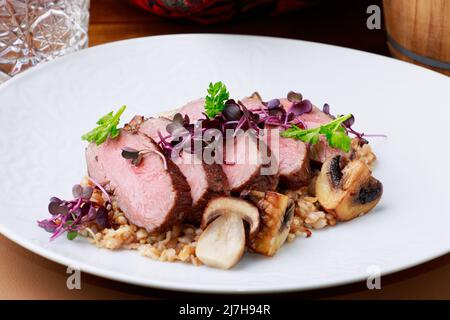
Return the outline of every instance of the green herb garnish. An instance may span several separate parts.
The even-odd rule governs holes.
[[[67,233],[67,239],[69,240],[73,240],[78,236],[78,232],[76,231],[71,231]]]
[[[74,230],[70,231],[67,231],[67,232],[66,236],[68,240],[73,240],[78,236],[78,232]],[[70,226],[72,226],[74,222],[73,220],[69,220],[64,224],[66,228],[70,228]]]
[[[85,140],[89,142],[94,142],[99,145],[106,141],[107,137],[115,138],[119,135],[120,131],[117,127],[120,121],[120,117],[126,108],[126,106],[122,106],[114,116],[113,111],[107,114],[100,118],[97,122],[97,127],[82,136],[82,140]]]
[[[331,147],[343,150],[344,152],[348,152],[350,149],[351,139],[347,134],[345,129],[342,125],[345,121],[351,118],[353,116],[350,114],[335,119],[332,121],[319,127],[310,129],[302,129],[295,125],[284,131],[279,134],[284,137],[297,139],[311,144],[315,144],[319,141],[320,135],[324,135],[327,139],[328,143]]]
[[[205,109],[206,113],[209,118],[213,118],[224,109],[225,103],[229,98],[229,93],[226,87],[221,81],[214,83],[210,83],[208,90],[207,89],[208,94],[205,99]]]

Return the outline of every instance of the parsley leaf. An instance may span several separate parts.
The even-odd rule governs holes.
[[[210,83],[208,90],[207,89],[208,94],[205,99],[205,109],[206,113],[209,118],[213,118],[224,109],[225,103],[229,98],[229,93],[225,85],[221,82],[214,83]]]
[[[343,150],[344,152],[348,152],[350,150],[351,140],[346,131],[342,125],[346,121],[353,116],[350,114],[335,119],[332,121],[319,127],[310,129],[302,129],[294,125],[290,128],[280,133],[284,137],[297,139],[311,144],[315,144],[319,141],[320,135],[324,135],[326,138],[328,143],[331,147]]]
[[[120,121],[120,117],[126,108],[126,106],[122,106],[115,115],[112,111],[99,119],[96,124],[98,125],[97,127],[82,136],[82,140],[85,140],[89,142],[94,142],[98,145],[102,144],[109,137],[113,139],[119,135],[120,131],[117,127]]]

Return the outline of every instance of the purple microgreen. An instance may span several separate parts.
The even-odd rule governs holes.
[[[49,201],[51,202],[55,202],[59,204],[63,201],[62,200],[56,197],[51,197]]]
[[[174,121],[170,123],[166,126],[166,131],[170,134],[172,134],[178,129],[182,128],[183,126],[177,122]]]
[[[158,132],[160,140],[158,144],[166,155],[175,150],[185,150],[194,154],[208,147],[208,142],[203,140],[203,133],[209,129],[218,129],[225,135],[226,130],[231,129],[235,131],[232,137],[236,137],[240,130],[245,131],[251,129],[257,132],[266,126],[279,127],[284,137],[289,137],[296,130],[296,136],[300,136],[308,142],[315,141],[319,133],[307,127],[305,121],[300,116],[313,111],[313,104],[299,93],[291,91],[287,95],[287,99],[292,103],[291,107],[286,111],[279,99],[273,99],[266,102],[259,103],[255,109],[249,109],[240,101],[227,98],[225,101],[225,95],[221,97],[220,107],[214,106],[215,100],[211,97],[206,103],[210,107],[205,107],[204,118],[199,119],[195,124],[191,124],[188,117],[178,113],[166,128],[169,135],[165,136]],[[338,120],[346,121],[330,129],[327,124],[323,126],[322,131],[326,131],[327,141],[331,147],[347,150],[349,146],[347,133],[351,133],[362,139],[363,134],[357,132],[351,128],[355,120],[352,115],[347,115],[344,120],[342,115]],[[330,105],[324,104],[323,110],[334,122],[337,118],[330,114]],[[216,90],[225,87],[220,83],[217,88],[209,88]],[[198,136],[196,129],[200,129]],[[187,132],[180,131],[186,128]],[[300,134],[303,130],[308,132]],[[201,150],[196,150],[199,145]]]
[[[296,116],[299,116],[305,113],[308,113],[312,111],[312,103],[308,100],[306,99],[300,102],[296,102],[290,107],[288,111]]]
[[[306,124],[302,119],[298,118],[294,118],[293,122],[292,120],[290,124],[292,126],[294,125],[299,127],[303,129],[308,129],[308,128]]]
[[[143,159],[143,154],[140,152],[139,152],[136,158],[132,159],[131,162],[134,166],[139,166],[141,163]]]
[[[139,166],[142,162],[145,155],[152,153],[156,154],[162,159],[164,166],[165,170],[167,170],[167,162],[164,155],[160,152],[156,150],[147,149],[137,150],[128,147],[124,147],[122,150],[122,157],[128,160],[131,160],[131,164],[135,166]],[[160,138],[160,145],[163,145],[163,150],[169,148],[166,146],[170,145],[171,151],[173,148],[167,140],[166,142],[165,136],[164,138],[159,130],[158,134]]]
[[[287,99],[291,102],[298,103],[302,101],[303,99],[303,98],[302,94],[296,92],[290,91],[287,95]]]
[[[38,226],[42,228],[46,231],[50,233],[54,233],[57,227],[57,224],[52,220],[45,219],[47,220],[38,221]]]
[[[107,191],[102,187],[100,183],[99,183],[94,179],[90,177],[88,177],[88,180],[94,184],[105,196],[108,202],[111,203],[112,203],[111,199]]]
[[[235,103],[233,99],[232,102],[228,102],[226,103],[223,111],[222,112],[223,117],[228,121],[238,121],[241,117],[243,113],[242,112],[238,104]]]
[[[103,215],[108,212],[111,208],[110,202],[106,202],[104,206],[96,202],[90,200],[93,192],[93,188],[89,186],[82,187],[78,184],[72,187],[75,198],[71,200],[61,200],[55,197],[52,197],[49,202],[48,209],[52,217],[37,222],[39,227],[43,228],[48,232],[52,233],[50,240],[55,239],[66,231],[68,240],[72,240],[78,235],[78,231],[82,230],[90,226],[91,223],[96,220],[99,214]]]
[[[271,117],[276,117],[281,123],[281,119],[283,119],[284,118],[286,114],[286,110],[284,108],[276,107],[278,108],[273,108],[269,110],[268,111],[268,115],[273,116]]]
[[[345,126],[349,128],[354,124],[355,120],[354,116],[352,114],[351,117],[343,123],[344,125]]]
[[[72,190],[72,194],[74,198],[78,198],[81,197],[82,193],[82,186],[78,184],[77,184],[73,186]]]
[[[210,119],[209,118],[203,119],[199,122],[199,125],[201,125],[202,129],[206,130],[211,129],[215,129],[219,130],[222,128],[222,124],[224,120],[221,117],[217,116],[216,118]],[[235,121],[240,119],[240,116],[236,119],[225,120],[225,123],[231,121]],[[222,117],[226,117],[224,113]],[[234,112],[230,110],[230,113]],[[231,117],[232,117],[231,113],[230,116]],[[230,107],[233,108],[235,107]],[[193,136],[193,131],[192,134]]]
[[[242,129],[253,129],[257,131],[260,129],[257,125],[259,121],[260,118],[258,114],[256,113],[251,112],[241,101],[238,101],[238,103],[242,109],[243,113],[242,119],[244,119],[244,124],[246,124],[245,127],[241,126]]]
[[[111,226],[108,217],[108,212],[106,208],[102,207],[97,210],[96,221],[96,223],[102,228],[110,228]]]
[[[237,106],[239,107],[238,103],[233,99],[229,99],[225,102],[224,109],[227,105],[228,106],[232,105]]]
[[[173,120],[166,126],[166,130],[169,134],[173,134],[177,131],[176,130],[182,129],[185,125],[187,119],[187,124],[189,124],[189,119],[186,114],[185,118],[184,116],[179,113],[176,113],[173,118]]]
[[[344,128],[347,134],[350,133],[352,134],[359,139],[360,143],[364,144],[368,143],[368,141],[362,137],[379,137],[386,138],[387,136],[383,134],[366,134],[362,132],[355,131],[352,127],[355,122],[355,118],[352,114],[351,117],[345,121],[342,125]],[[332,115],[331,113],[329,104],[325,103],[322,109],[322,110],[325,114],[329,115],[332,119],[336,119],[336,116]]]
[[[158,155],[161,159],[163,163],[164,169],[167,170],[168,168],[167,161],[165,157],[161,152],[155,150],[151,151]]]
[[[365,138],[366,137],[382,138],[386,138],[389,137],[385,134],[363,134]]]
[[[157,132],[159,139],[159,143],[158,143],[163,150],[168,151],[166,150],[171,151],[173,150],[173,146],[171,143],[171,141],[166,140],[171,137],[171,135],[167,136],[168,137],[163,136],[161,132],[159,131]]]
[[[82,195],[81,196],[83,200],[88,200],[92,197],[93,193],[93,189],[92,187],[86,186],[87,187],[83,187],[82,191]]]
[[[278,99],[273,99],[267,102],[267,108],[270,110],[275,108],[279,108],[280,106],[280,100]]]
[[[67,206],[59,199],[55,197],[51,198],[48,206],[48,210],[50,214],[55,215],[63,214],[67,214],[69,210]]]
[[[180,113],[176,113],[173,118],[173,123],[177,123],[181,125],[185,124],[184,123],[184,118],[182,114]]]
[[[96,209],[93,205],[89,204],[84,206],[83,207],[81,211],[82,215],[83,215],[81,219],[84,222],[88,222],[93,220],[96,219],[97,214],[97,210]]]
[[[137,158],[139,154],[140,151],[133,148],[128,147],[124,147],[122,148],[122,152],[121,154],[123,158],[133,160]]]

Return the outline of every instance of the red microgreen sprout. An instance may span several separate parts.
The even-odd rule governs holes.
[[[378,137],[387,138],[387,136],[383,134],[366,134],[362,132],[358,132],[351,127],[355,124],[355,119],[354,115],[350,115],[352,116],[349,118],[344,122],[342,124],[347,134],[352,134],[357,138],[360,140],[360,144],[366,144],[369,142],[363,137]],[[332,115],[330,111],[330,107],[327,103],[323,106],[322,110],[325,114],[329,115],[333,120],[336,119],[336,116]]]
[[[48,210],[51,215],[50,218],[38,221],[38,226],[42,227],[48,232],[53,233],[49,240],[53,240],[65,232],[67,233],[67,239],[72,240],[78,236],[79,231],[89,227],[90,224],[94,223],[101,228],[106,228],[111,227],[108,218],[108,210],[111,206],[108,201],[103,205],[92,200],[93,188],[89,186],[83,186],[77,184],[72,187],[72,194],[74,199],[68,201],[53,197],[49,200]]]
[[[300,102],[294,102],[292,106],[289,108],[289,112],[293,114],[297,117],[305,113],[309,113],[311,112],[313,108],[312,103],[308,100],[306,99]]]
[[[301,93],[293,92],[295,91],[291,91],[287,94],[287,98],[290,102],[297,103],[301,102],[303,99],[303,97]]]
[[[144,157],[148,154],[153,153],[158,155],[161,159],[163,163],[165,171],[166,169],[167,171],[167,162],[165,156],[160,152],[156,150],[147,149],[137,150],[133,148],[128,147],[124,147],[122,148],[122,152],[121,154],[124,159],[131,160],[132,165],[136,166],[136,167],[140,165],[141,164]]]
[[[111,199],[107,191],[102,187],[100,183],[99,183],[94,179],[90,177],[87,177],[89,181],[95,185],[103,194],[107,200],[107,202],[112,203]]]

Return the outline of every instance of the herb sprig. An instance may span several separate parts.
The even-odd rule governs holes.
[[[97,127],[82,136],[82,140],[85,140],[89,142],[94,142],[98,145],[102,144],[109,137],[113,139],[119,135],[120,131],[117,127],[120,121],[120,117],[125,110],[127,106],[122,106],[115,115],[113,111],[112,111],[99,119],[96,124],[98,125]]]
[[[211,119],[221,112],[222,112],[225,106],[225,102],[229,99],[229,93],[226,87],[221,81],[214,83],[210,83],[208,90],[207,89],[208,94],[205,99],[205,107],[206,115]]]
[[[350,150],[351,140],[342,124],[353,116],[349,114],[337,118],[328,123],[316,128],[308,129],[302,129],[295,125],[280,133],[282,137],[297,139],[311,144],[315,144],[318,142],[321,135],[325,136],[329,145],[334,148],[337,148],[347,152]]]

